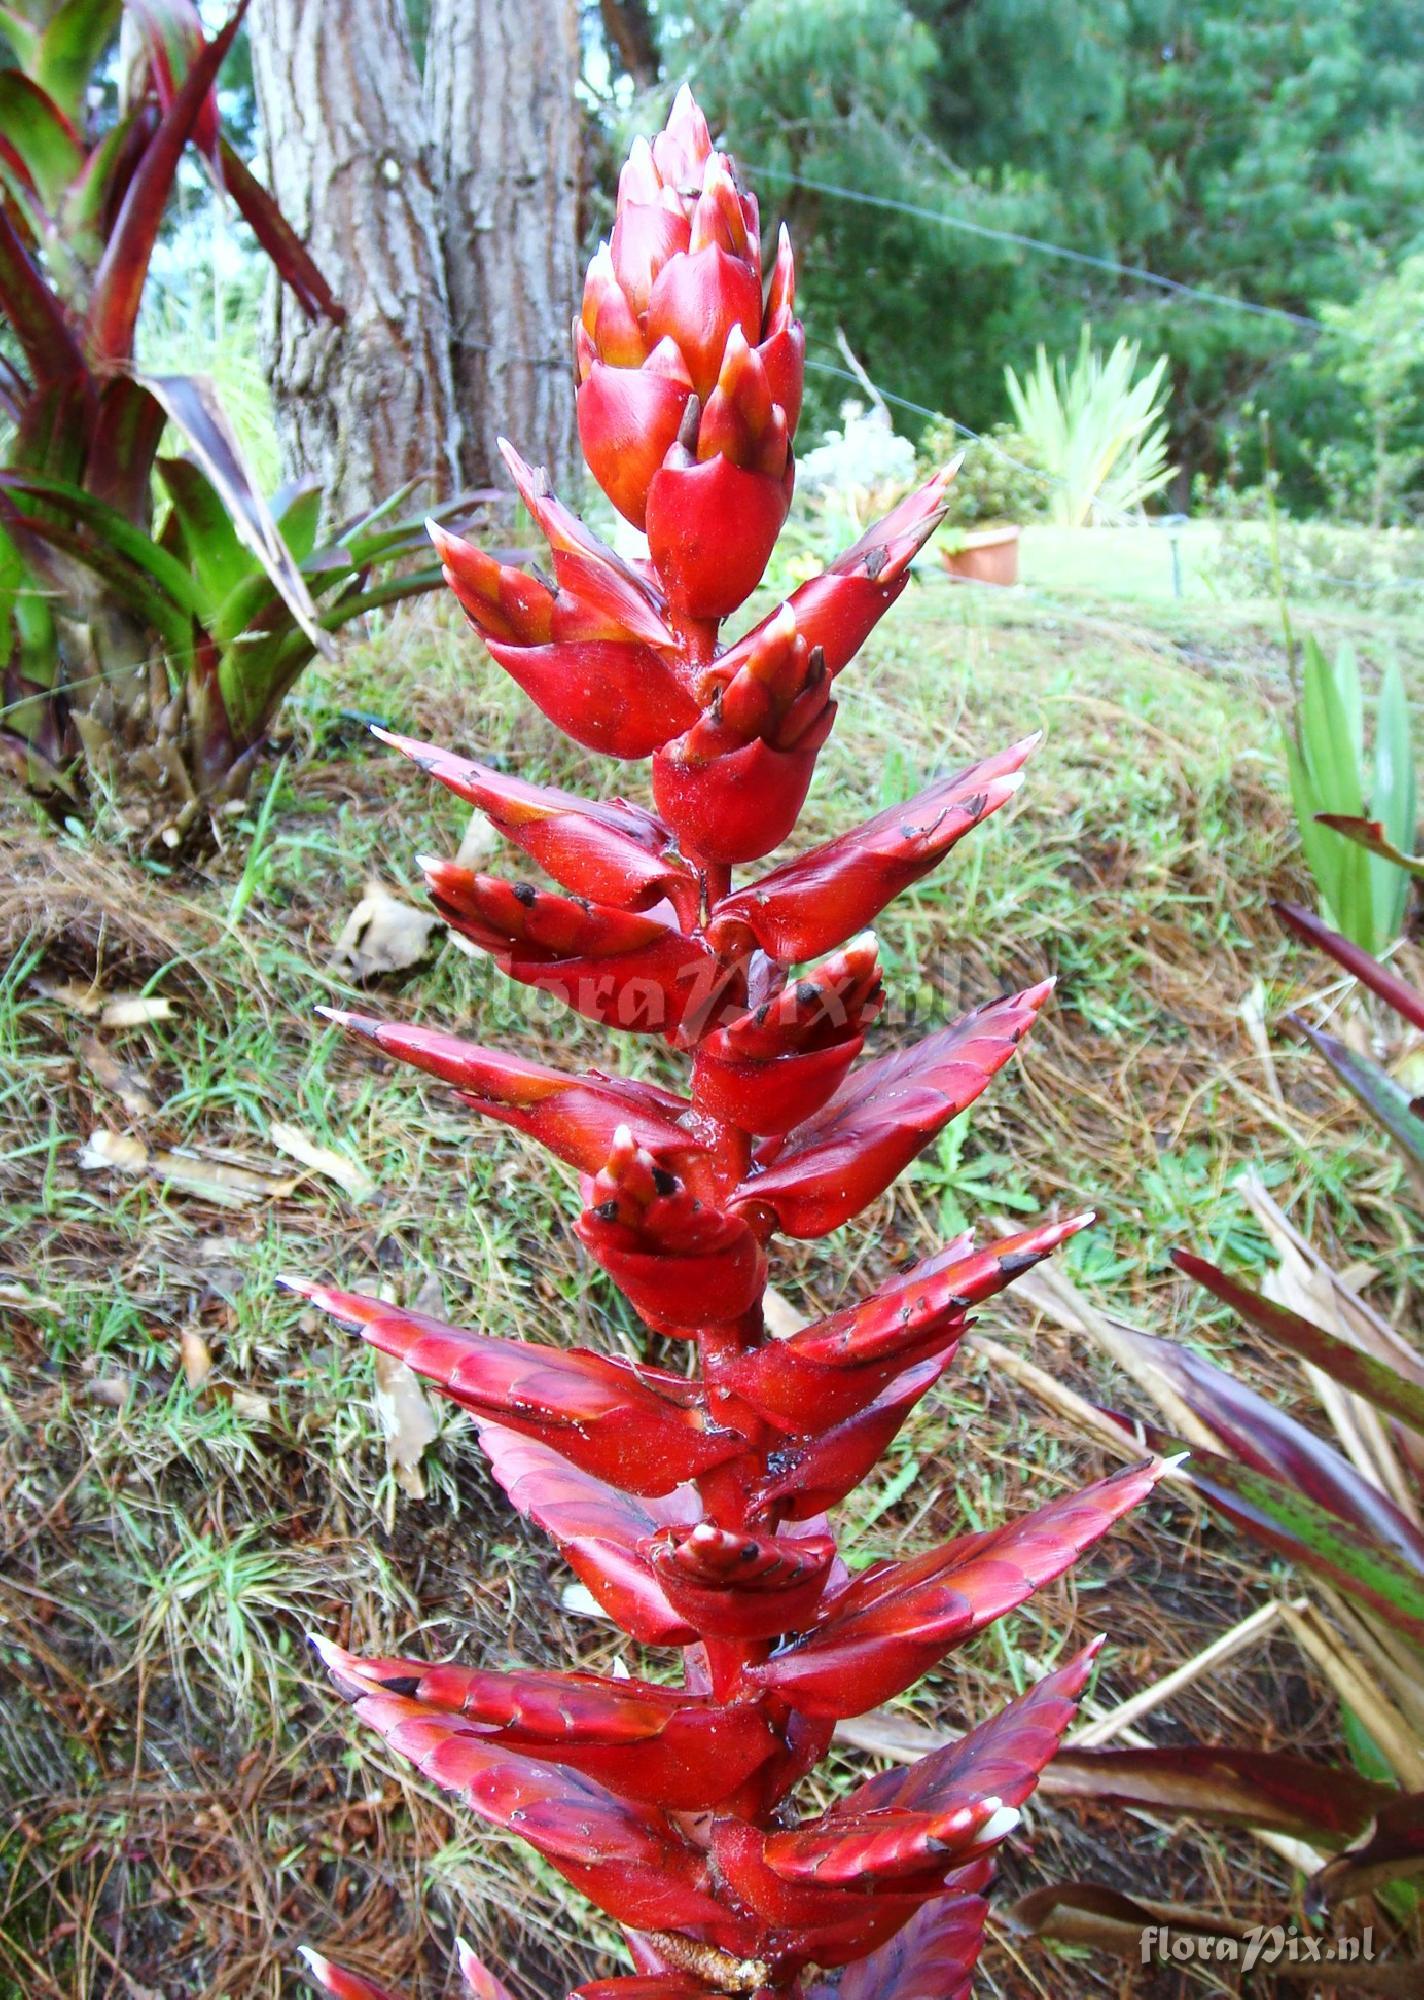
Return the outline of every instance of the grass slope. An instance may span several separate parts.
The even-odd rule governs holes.
[[[441,608],[408,618],[305,684],[290,714],[296,742],[253,846],[250,820],[201,880],[179,880],[9,820],[0,908],[0,1297],[7,1325],[0,1348],[0,1787],[0,1993],[264,1997],[298,1991],[292,1953],[303,1937],[428,1996],[442,1991],[457,1930],[486,1945],[518,1990],[551,1995],[594,1970],[588,1927],[525,1849],[479,1836],[348,1723],[305,1656],[302,1631],[491,1662],[613,1661],[616,1637],[564,1608],[560,1564],[499,1505],[464,1425],[443,1418],[414,1500],[388,1471],[368,1355],[272,1285],[284,1267],[447,1309],[492,1331],[636,1347],[631,1313],[574,1252],[572,1178],[508,1132],[472,1123],[442,1092],[344,1045],[311,1011],[352,993],[326,965],[335,933],[370,877],[412,893],[414,853],[459,843],[461,811],[362,734],[362,713],[565,783],[639,784],[559,742]],[[1286,674],[1271,614],[1033,589],[1004,597],[918,583],[851,673],[798,845],[912,793],[929,775],[1041,725],[1048,733],[1020,799],[892,911],[882,928],[891,988],[925,1022],[1053,971],[1058,1001],[1015,1069],[857,1227],[783,1257],[778,1282],[798,1303],[832,1308],[963,1223],[1091,1202],[1103,1218],[1068,1254],[1074,1281],[1155,1330],[1234,1339],[1165,1264],[1173,1244],[1259,1263],[1263,1246],[1231,1183],[1251,1163],[1320,1244],[1366,1260],[1387,1300],[1419,1279],[1392,1164],[1359,1131],[1307,1052],[1277,1044],[1278,1104],[1239,1013],[1258,981],[1271,1018],[1318,972],[1289,951],[1264,911],[1268,893],[1299,889],[1276,744]],[[912,1701],[921,1720],[976,1719],[1095,1629],[1112,1634],[1097,1697],[1110,1703],[1153,1681],[1262,1600],[1270,1584],[1257,1559],[1175,1500],[1161,1500],[1025,1610],[948,1663]],[[924,1404],[848,1517],[861,1561],[997,1518],[1094,1476],[1099,1458],[978,1361]],[[1063,1874],[1254,1913],[1290,1894],[1287,1866],[1248,1840],[1042,1805],[1005,1866],[1004,1896]],[[1333,1752],[1339,1722],[1285,1643],[1273,1641],[1150,1719],[1156,1741],[1189,1734]],[[427,969],[367,1005],[577,1062],[608,1059],[607,1040],[447,946]],[[1015,1996],[1121,1992],[1122,1969],[994,1934],[981,1990]],[[986,1327],[1100,1400],[1123,1394],[1082,1346],[1012,1301],[986,1315]],[[274,1122],[366,1169],[364,1200],[280,1150]],[[169,1018],[106,1027],[95,1006],[127,994],[169,999]],[[1188,1993],[1187,1975],[1134,1976],[1137,1995]],[[666,1058],[626,1041],[614,1059],[653,1075]],[[168,1174],[137,1170],[134,1142],[168,1157]],[[86,1167],[83,1146],[102,1128],[107,1156]]]

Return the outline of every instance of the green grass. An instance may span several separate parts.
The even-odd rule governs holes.
[[[498,1505],[464,1423],[443,1421],[417,1501],[388,1472],[365,1351],[274,1285],[284,1268],[431,1302],[491,1332],[639,1348],[631,1311],[575,1251],[573,1178],[513,1135],[475,1124],[438,1088],[351,1049],[311,1011],[333,998],[528,1047],[563,1065],[610,1060],[606,1039],[452,948],[390,992],[357,996],[326,968],[333,937],[370,876],[413,895],[415,852],[454,849],[464,812],[351,724],[358,711],[566,785],[635,788],[639,777],[584,757],[529,712],[444,610],[423,610],[306,678],[290,707],[291,751],[201,882],[133,866],[80,839],[50,851],[83,887],[84,921],[42,914],[0,980],[0,1279],[10,1324],[0,1349],[0,1470],[9,1522],[0,1590],[0,1762],[17,1816],[0,1903],[0,1969],[30,1995],[113,1991],[115,1938],[140,1986],[247,1997],[291,1992],[295,1942],[375,1942],[376,1962],[422,1991],[417,1906],[440,1964],[457,1925],[482,1937],[528,1991],[590,1975],[580,1919],[518,1849],[476,1840],[348,1724],[305,1662],[304,1628],[427,1653],[611,1664],[615,1641],[563,1609],[559,1564]],[[1260,979],[1274,1020],[1312,977],[1269,920],[1267,896],[1303,888],[1276,746],[1287,673],[1273,607],[1216,604],[1204,587],[1171,601],[1160,534],[1035,531],[1026,539],[1024,592],[963,592],[927,574],[847,674],[798,845],[912,793],[933,773],[1041,726],[1047,733],[1021,797],[887,914],[882,937],[901,1037],[1005,988],[1055,973],[1057,1002],[1014,1071],[855,1227],[783,1258],[776,1282],[809,1307],[833,1307],[968,1220],[1091,1203],[1103,1219],[1067,1253],[1074,1282],[1153,1329],[1233,1337],[1170,1273],[1174,1244],[1259,1265],[1263,1245],[1232,1183],[1252,1163],[1323,1248],[1362,1259],[1391,1293],[1421,1276],[1397,1215],[1399,1176],[1293,1042],[1275,1044],[1286,1107],[1274,1114],[1237,1010]],[[1264,1587],[1251,1556],[1163,1505],[933,1679],[919,1699],[924,1716],[981,1714],[1089,1628],[1112,1631],[1104,1685],[1124,1695],[1206,1643]],[[967,1368],[922,1407],[850,1511],[857,1562],[1026,1506],[1087,1476],[1094,1455],[982,1370]],[[1208,1687],[1173,1708],[1177,1726],[1331,1742],[1331,1726],[1289,1655],[1244,1664],[1219,1710]],[[296,1185],[226,1208],[164,1179],[82,1170],[80,1144],[99,1126]],[[1131,1887],[1115,1831],[1044,1813],[1035,1856],[1010,1863],[1012,1885],[1097,1868]],[[97,957],[103,987],[170,995],[170,1020],[109,1032],[66,1007],[52,988]],[[1010,1303],[987,1319],[1095,1397],[1121,1394],[1090,1356]],[[1152,1863],[1151,1894],[1190,1893],[1223,1864],[1260,1871],[1257,1850],[1184,1840]],[[277,1120],[365,1165],[375,1189],[362,1203],[280,1155],[269,1135]],[[1355,620],[1363,657],[1396,644],[1418,693],[1424,642],[1388,619]],[[626,1043],[612,1059],[641,1075],[676,1075],[664,1051]],[[1042,1992],[996,1947],[985,1992]],[[194,1387],[180,1365],[185,1333],[207,1346],[213,1370]],[[153,1108],[124,1108],[136,1078]]]

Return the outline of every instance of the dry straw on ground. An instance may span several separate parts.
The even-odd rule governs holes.
[[[590,1973],[559,1890],[519,1848],[488,1841],[348,1726],[301,1656],[304,1626],[367,1646],[611,1667],[617,1635],[568,1609],[561,1567],[499,1505],[465,1432],[449,1421],[420,1461],[421,1501],[391,1478],[368,1363],[274,1291],[283,1265],[412,1298],[432,1283],[450,1311],[497,1330],[632,1344],[636,1330],[575,1254],[566,1192],[519,1139],[473,1126],[447,1099],[326,1036],[311,1007],[340,993],[328,954],[370,875],[405,893],[414,849],[457,844],[465,828],[341,717],[361,705],[559,781],[552,743],[439,617],[425,614],[309,690],[295,722],[302,750],[257,857],[236,842],[201,881],[163,879],[91,846],[7,827],[0,951],[11,970],[3,1002],[0,1461],[0,1990],[47,2000],[266,2000],[297,1991],[293,1952],[301,1938],[434,2000],[457,1927],[540,2000]],[[1202,1309],[1165,1267],[1166,1248],[1261,1249],[1231,1177],[1252,1161],[1323,1249],[1367,1260],[1391,1311],[1421,1277],[1385,1155],[1368,1145],[1311,1058],[1242,1018],[1259,980],[1273,1020],[1297,973],[1265,910],[1267,892],[1296,887],[1272,741],[1281,667],[1267,629],[1199,614],[1191,628],[1010,607],[990,615],[923,591],[896,639],[855,670],[856,745],[829,751],[806,838],[843,825],[925,771],[1049,721],[1016,821],[968,846],[887,930],[886,949],[918,974],[920,1011],[934,1015],[1056,969],[1059,1002],[958,1151],[932,1158],[846,1240],[796,1250],[782,1270],[793,1305],[830,1308],[937,1240],[957,1207],[985,1217],[1092,1200],[1104,1219],[1074,1281],[1141,1324],[1237,1345],[1232,1365],[1263,1382],[1270,1362]],[[1253,1552],[1167,1492],[1007,1628],[952,1659],[905,1712],[926,1728],[972,1721],[1091,1629],[1113,1635],[1096,1702],[1105,1711],[1173,1674],[1274,1599],[1280,1582]],[[1005,1517],[1091,1475],[1107,1457],[1031,1390],[1027,1366],[1088,1404],[1132,1399],[1093,1346],[1021,1298],[985,1320],[985,1339],[916,1418],[854,1531],[865,1558],[927,1543],[971,1519]],[[1256,1918],[1291,1906],[1291,1865],[1248,1837],[1045,1799],[1012,1849],[1000,1900],[1067,1877]],[[1339,1755],[1338,1706],[1278,1617],[1132,1723],[1154,1742],[1196,1737]],[[997,1926],[983,1968],[984,1995],[1178,2000],[1218,1988],[1093,1957],[1062,1958]],[[376,1004],[507,1041],[510,1006],[484,967],[446,951]],[[149,1152],[269,1174],[272,1186],[236,1206],[158,1173],[79,1163],[96,1130]],[[547,1009],[528,1007],[517,1031],[562,1065],[589,1059],[596,1044]],[[101,1006],[117,994],[170,1000],[169,1016],[105,1025]],[[321,1169],[324,1154],[347,1161],[361,1186]]]

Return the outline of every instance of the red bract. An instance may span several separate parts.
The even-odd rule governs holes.
[[[439,860],[424,865],[441,912],[510,976],[555,992],[584,1016],[664,1039],[691,1056],[689,1093],[505,1056],[439,1031],[333,1013],[350,1033],[450,1085],[468,1106],[536,1140],[582,1175],[577,1238],[652,1331],[688,1344],[685,1370],[466,1328],[319,1283],[296,1287],[467,1411],[509,1502],[551,1537],[602,1611],[643,1647],[684,1650],[682,1682],[371,1657],[315,1641],[338,1689],[394,1749],[488,1822],[519,1835],[623,1927],[632,1971],[581,1987],[571,2000],[961,2000],[979,1949],[991,1859],[1056,1748],[1090,1669],[1091,1647],[947,1751],[868,1782],[826,1813],[800,1816],[790,1794],[827,1748],[835,1722],[887,1700],[1053,1577],[1151,1490],[1162,1467],[1152,1460],[1003,1525],[849,1573],[829,1518],[948,1369],[974,1309],[1092,1220],[1080,1213],[977,1248],[967,1236],[789,1338],[769,1336],[763,1309],[771,1239],[823,1236],[859,1214],[1008,1061],[1050,994],[1048,981],[983,1005],[909,1045],[864,1053],[885,998],[871,919],[1016,792],[1034,738],[936,780],[919,796],[741,886],[730,875],[790,833],[836,710],[834,683],[908,580],[910,561],[942,515],[945,479],[931,480],[827,570],[724,649],[716,628],[759,581],[789,499],[804,346],[784,232],[764,290],[756,211],[685,91],[661,134],[624,167],[613,236],[591,263],[577,335],[580,434],[593,472],[619,510],[648,533],[650,560],[628,562],[596,541],[511,451],[508,462],[552,553],[552,585],[437,531],[448,578],[492,654],[578,742],[623,758],[651,757],[654,805],[579,799],[402,737],[384,737],[487,818],[559,888],[509,883]],[[482,2000],[508,2000],[496,1977],[465,1951],[462,1976]],[[373,2000],[371,1992],[317,1961],[316,1976],[341,2000]]]

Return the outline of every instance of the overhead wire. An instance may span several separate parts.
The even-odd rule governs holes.
[[[1366,337],[1333,327],[1315,316],[1186,283],[1157,272],[1028,234],[977,222],[963,216],[891,196],[873,194],[770,165],[745,163],[749,172],[876,209],[899,213],[986,240],[996,241],[1143,283],[1192,302],[1286,323],[1312,333],[1344,333],[1347,338],[1362,339]]]

